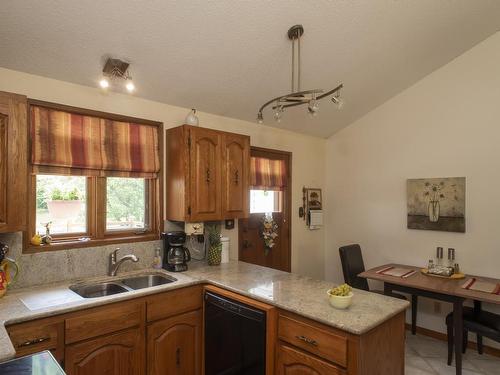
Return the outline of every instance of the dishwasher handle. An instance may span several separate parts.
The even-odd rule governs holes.
[[[230,312],[241,316],[247,318],[251,319],[258,322],[265,322],[266,318],[266,314],[264,311],[256,309],[246,305],[210,292],[205,292],[204,298],[206,303],[211,304],[218,307]]]

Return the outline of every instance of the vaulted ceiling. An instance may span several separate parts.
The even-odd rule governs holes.
[[[270,112],[265,113],[266,124],[326,138],[500,29],[500,0],[322,0],[314,1],[268,0],[238,1],[231,0],[135,1],[111,0],[104,1],[86,0],[73,1],[51,0],[3,0],[0,9],[0,66],[89,86],[96,86],[105,58],[109,56],[121,58],[131,62],[131,72],[137,87],[137,96],[239,119],[255,121],[258,107],[270,98],[290,91],[291,44],[285,33],[292,24],[302,24],[306,30],[302,40],[302,88],[332,88],[343,81],[346,104],[341,112],[329,101],[322,101],[317,118],[310,118],[302,106],[287,110],[281,123],[275,123]]]

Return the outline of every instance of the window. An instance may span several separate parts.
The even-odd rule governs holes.
[[[154,235],[157,224],[156,215],[158,206],[153,203],[158,191],[157,180],[140,178],[67,176],[53,175],[35,175],[32,177],[33,191],[32,202],[34,222],[30,229],[29,238],[38,233],[43,236],[46,232],[46,226],[48,223],[53,240],[51,247],[61,247],[73,242],[80,244],[93,243],[97,241],[116,241],[120,239],[129,240],[133,237],[139,238],[149,235]]]
[[[152,240],[159,238],[161,198],[160,194],[161,178],[161,151],[160,140],[163,133],[161,123],[30,100],[30,116],[31,151],[30,192],[28,218],[29,225],[24,237],[25,247],[31,251],[92,246],[114,243]],[[30,245],[30,241],[37,232],[42,236],[49,227],[53,242],[42,246]]]
[[[87,234],[87,220],[86,197],[87,185],[85,177],[38,175],[36,179],[36,232],[43,234],[46,230],[46,225],[50,225],[50,232],[55,235],[68,234]]]
[[[282,192],[280,191],[254,190],[250,190],[250,213],[263,213],[280,212],[281,208]]]
[[[146,227],[146,217],[147,213],[146,198],[146,182],[144,179],[132,178],[106,178],[106,231],[133,230],[144,230]]]

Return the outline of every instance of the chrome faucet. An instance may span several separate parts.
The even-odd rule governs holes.
[[[121,258],[117,261],[117,254],[120,249],[121,248],[117,248],[110,254],[109,259],[108,276],[116,276],[118,269],[122,263],[128,260],[130,260],[135,263],[139,261],[139,260],[135,255],[131,254],[126,255]]]

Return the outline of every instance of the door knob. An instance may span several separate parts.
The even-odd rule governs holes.
[[[250,243],[247,239],[244,239],[243,242],[243,248],[248,248],[252,247],[251,241]]]

